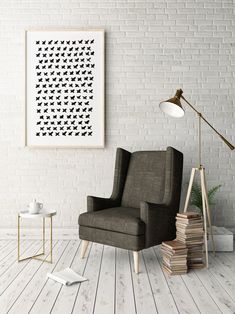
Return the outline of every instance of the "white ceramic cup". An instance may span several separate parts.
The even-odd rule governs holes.
[[[35,214],[39,213],[42,208],[43,208],[43,204],[38,202],[33,202],[28,205],[29,211],[29,213],[34,214]]]

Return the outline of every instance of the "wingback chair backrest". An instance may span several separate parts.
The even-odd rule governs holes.
[[[140,202],[145,201],[153,203],[172,205],[178,211],[181,189],[182,172],[183,160],[183,155],[172,147],[168,147],[166,151],[140,151],[132,153],[129,160],[128,169],[126,175],[121,202],[121,206],[126,207],[140,208]]]
[[[122,206],[126,207],[130,207],[139,208],[141,201],[147,201],[153,203],[162,203],[164,196],[165,174],[165,169],[166,151],[141,151],[139,152],[135,152],[131,154],[128,170],[122,198]]]

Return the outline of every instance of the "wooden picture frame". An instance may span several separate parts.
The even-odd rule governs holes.
[[[29,147],[58,147],[103,148],[105,135],[104,124],[104,29],[69,29],[67,30],[25,30],[25,37],[25,145]]]

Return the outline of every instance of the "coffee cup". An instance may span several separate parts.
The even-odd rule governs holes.
[[[32,202],[28,205],[29,211],[29,213],[34,214],[35,214],[39,213],[42,208],[43,208],[43,204],[38,202],[35,201],[37,200],[33,200],[33,202]]]

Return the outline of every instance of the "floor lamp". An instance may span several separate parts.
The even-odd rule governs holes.
[[[210,231],[212,243],[214,253],[215,255],[215,247],[213,237],[211,220],[211,216],[208,199],[207,187],[205,173],[205,169],[202,164],[201,159],[201,121],[203,120],[225,143],[232,151],[235,147],[209,123],[199,111],[185,99],[183,95],[183,91],[180,89],[176,91],[176,95],[168,100],[160,102],[160,109],[168,115],[176,118],[180,118],[184,116],[184,110],[179,99],[183,99],[196,113],[198,117],[198,167],[192,168],[191,173],[189,184],[186,197],[184,208],[184,212],[186,212],[188,207],[191,193],[192,187],[196,172],[199,172],[200,176],[201,189],[204,221],[204,239],[205,249],[206,263],[206,267],[208,267],[208,256],[207,233],[207,218]]]

